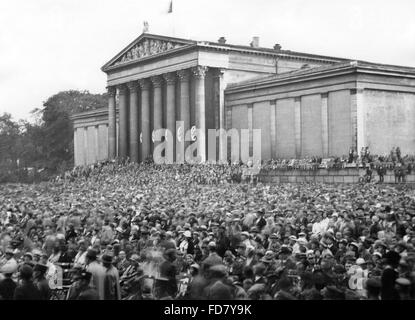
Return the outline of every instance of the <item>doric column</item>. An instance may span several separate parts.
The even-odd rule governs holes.
[[[117,88],[119,92],[119,123],[120,139],[119,158],[126,158],[128,155],[128,99],[129,101],[128,93],[128,89],[126,85],[119,85]]]
[[[116,88],[114,87],[108,87],[108,158],[111,160],[115,158],[116,158],[116,103],[115,99],[116,93]]]
[[[153,85],[153,131],[157,130],[162,128],[162,88],[161,90],[162,84],[162,78],[159,76],[154,76],[150,78]],[[154,143],[154,147],[159,143],[157,142],[152,142]]]
[[[129,125],[129,154],[131,162],[138,162],[138,158],[139,134],[139,116],[138,93],[138,84],[135,80],[127,84],[129,90],[130,96],[129,105],[130,109],[129,116],[130,120]]]
[[[166,92],[166,121],[166,125],[168,130],[172,133],[173,139],[173,143],[170,144],[170,141],[167,145],[167,149],[170,146],[174,149],[172,150],[173,154],[173,162],[174,160],[174,154],[176,130],[175,127],[176,116],[175,107],[175,93],[176,73],[168,73],[163,75],[167,85]]]
[[[139,84],[141,88],[141,132],[140,136],[141,144],[141,161],[145,161],[147,157],[151,155],[151,139],[150,116],[150,81],[144,79],[139,80]]]
[[[200,140],[198,137],[198,145],[200,153],[201,162],[206,162],[206,132],[205,109],[205,76],[208,68],[205,66],[198,66],[191,69],[195,78],[195,95],[196,123],[196,128],[200,130]]]

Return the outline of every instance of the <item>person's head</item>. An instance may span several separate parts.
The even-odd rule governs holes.
[[[166,259],[167,260],[171,262],[175,261],[177,258],[177,253],[176,249],[167,249],[164,253],[164,255]]]
[[[83,239],[82,239],[78,241],[78,250],[82,252],[85,252],[87,249],[87,245],[85,240]]]
[[[13,249],[9,248],[7,248],[5,252],[5,256],[6,260],[9,260],[14,257],[14,253]]]
[[[290,278],[286,277],[282,277],[279,281],[278,284],[279,288],[284,291],[288,291],[290,290],[292,286],[292,282]]]
[[[92,273],[85,270],[82,270],[79,275],[80,285],[81,287],[85,287],[89,286],[92,277]]]
[[[118,256],[120,260],[122,260],[126,259],[126,252],[124,251],[119,251],[119,252]]]
[[[23,258],[23,262],[26,263],[32,263],[33,259],[33,255],[29,252],[25,254]]]
[[[243,282],[243,288],[247,293],[248,291],[251,287],[252,287],[253,283],[252,279],[248,279],[250,278],[246,279]]]
[[[113,255],[107,253],[102,256],[102,263],[104,267],[109,268],[110,268],[113,262]]]
[[[396,251],[388,251],[385,255],[385,260],[386,264],[387,264],[393,267],[393,268],[397,268],[399,266],[400,256]]]
[[[211,253],[216,252],[216,243],[212,241],[210,243],[209,241],[208,248],[209,252]]]
[[[86,263],[88,264],[97,260],[97,255],[98,253],[96,249],[90,249],[87,251],[86,258]]]
[[[30,281],[32,280],[33,272],[33,268],[26,264],[24,264],[20,267],[19,274],[19,278],[23,280],[24,281]]]
[[[45,265],[41,264],[36,264],[33,269],[33,277],[36,279],[43,277],[46,273],[48,269],[49,268]]]
[[[256,263],[258,264],[254,265],[253,270],[255,275],[258,276],[263,276],[265,272],[266,268],[264,264],[262,263]]]

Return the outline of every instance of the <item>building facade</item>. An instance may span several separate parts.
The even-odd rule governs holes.
[[[207,129],[247,129],[249,133],[249,149],[252,156],[254,144],[253,129],[261,129],[261,159],[315,156],[340,156],[348,153],[350,147],[358,150],[367,145],[372,153],[387,154],[393,146],[400,146],[402,153],[415,154],[415,68],[389,66],[282,50],[278,44],[272,49],[258,47],[257,38],[248,46],[228,45],[222,37],[217,43],[195,41],[161,36],[144,33],[103,66],[102,70],[106,73],[109,97],[108,108],[73,115],[74,130],[75,165],[90,164],[100,160],[129,157],[133,162],[142,161],[152,156],[154,148],[160,143],[154,139],[153,131],[162,128],[169,129],[175,142],[177,137],[193,128],[201,130],[205,138],[197,140],[201,161],[206,161],[209,152],[206,141]],[[238,144],[232,144],[229,138],[218,136],[216,161],[227,148],[227,154],[230,158],[233,149],[242,147]],[[176,121],[183,121],[182,127],[176,128]]]

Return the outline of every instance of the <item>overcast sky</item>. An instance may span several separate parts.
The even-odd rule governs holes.
[[[40,107],[47,98],[60,91],[69,89],[88,90],[93,93],[105,92],[106,76],[99,68],[142,33],[143,21],[148,21],[151,33],[201,40],[215,41],[221,36],[226,36],[227,43],[248,45],[254,36],[260,36],[260,46],[270,47],[279,42],[283,49],[415,67],[415,0],[349,0],[345,1],[329,0],[173,0],[173,14],[167,14],[170,0],[0,0],[0,113],[9,112],[16,118],[29,118],[29,112],[36,107]]]

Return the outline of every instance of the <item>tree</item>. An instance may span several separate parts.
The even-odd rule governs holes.
[[[106,94],[92,94],[87,91],[79,91],[71,90],[57,93],[51,97],[43,104],[43,108],[33,109],[32,114],[34,121],[30,122],[21,120],[16,122],[7,112],[0,116],[0,181],[19,181],[23,171],[31,167],[35,169],[46,169],[50,174],[54,174],[61,170],[69,169],[73,164],[73,125],[70,119],[72,114],[104,107],[107,103]]]
[[[19,124],[13,121],[10,113],[5,113],[0,116],[0,162],[4,164],[5,163],[9,163],[13,167],[17,167],[18,163],[19,156],[21,152],[20,129]]]
[[[106,94],[92,94],[87,91],[79,91],[71,90],[60,92],[52,96],[45,102],[42,110],[44,150],[45,160],[45,166],[51,170],[56,170],[64,163],[73,163],[73,128],[70,116],[75,113],[101,108],[106,106],[107,102]]]

